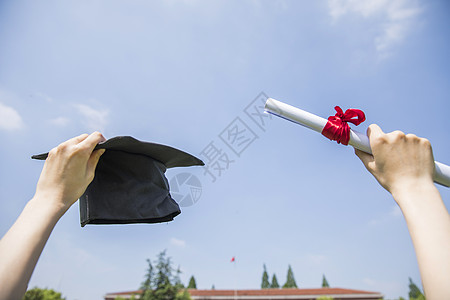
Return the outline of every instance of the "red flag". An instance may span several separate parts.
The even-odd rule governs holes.
[[[231,259],[231,262],[235,262],[235,258],[234,255]]]

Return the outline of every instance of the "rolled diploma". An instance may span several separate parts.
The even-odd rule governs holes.
[[[276,100],[271,98],[268,98],[265,105],[265,111],[272,114],[306,127],[318,132],[321,133],[328,120],[295,107]],[[366,134],[350,129],[350,137],[349,144],[355,148],[365,152],[371,154],[370,142]],[[450,187],[450,166],[435,161],[435,166],[434,181],[446,187]]]

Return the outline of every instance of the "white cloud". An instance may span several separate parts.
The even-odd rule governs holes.
[[[390,216],[397,218],[398,217],[402,217],[402,212],[399,206],[395,204],[392,208],[390,212]]]
[[[70,121],[71,120],[65,117],[58,117],[53,119],[52,119],[48,121],[51,125],[62,127],[66,126]]]
[[[418,15],[423,11],[419,5],[417,0],[328,0],[329,13],[334,22],[348,14],[353,14],[368,19],[375,19],[379,22],[376,36],[374,38],[374,46],[381,58],[385,58],[391,54],[393,47],[401,43],[411,30],[414,21]]]
[[[184,247],[186,246],[186,242],[183,240],[178,239],[174,238],[171,238],[170,241],[171,244],[178,247]]]
[[[6,130],[10,131],[20,129],[24,126],[24,124],[20,115],[15,109],[9,106],[5,105],[0,102],[0,129]]]
[[[277,8],[281,9],[282,10],[287,10],[289,6],[286,0],[272,0],[271,3],[272,4]],[[268,2],[259,0],[250,0],[250,3],[257,8],[261,8],[263,6],[267,5]]]
[[[377,13],[381,12],[387,8],[385,7],[389,4],[389,0],[329,0],[329,12],[333,19],[337,19],[342,16],[348,13],[353,13],[361,15],[366,18],[372,16]],[[392,0],[393,2],[397,0]]]
[[[116,270],[116,266],[106,261],[97,255],[94,255],[92,252],[77,245],[76,241],[74,241],[73,236],[69,235],[70,236],[59,237],[57,241],[55,239],[55,245],[54,251],[57,251],[57,253],[64,253],[71,258],[71,263],[73,268],[72,271],[77,271],[77,270],[86,268],[88,266],[97,273],[107,273]],[[58,257],[59,260],[64,257]],[[56,258],[51,258],[52,261]]]
[[[377,281],[369,278],[365,278],[361,280],[363,281],[363,283],[369,286],[377,286],[378,282],[377,284]]]
[[[307,255],[307,261],[311,263],[312,264],[316,265],[320,265],[324,263],[327,259],[328,258],[324,255],[320,254],[311,254]]]
[[[46,102],[50,103],[54,101],[53,98],[44,93],[40,92],[37,92],[29,96],[33,97],[37,97],[36,98],[44,100]]]
[[[85,104],[78,104],[73,105],[84,118],[84,122],[86,127],[89,131],[99,131],[103,132],[107,124],[107,119],[109,112],[106,110],[95,109]]]
[[[378,278],[376,279],[366,277],[361,280],[363,284],[367,286],[367,289],[373,289],[381,291],[383,291],[383,294],[388,295],[386,294],[393,295],[399,295],[404,293],[405,291],[405,286],[404,282],[400,282],[391,280],[387,280]]]
[[[396,204],[395,204],[391,207],[390,211],[383,214],[369,221],[369,225],[374,226],[391,221],[397,219],[401,219],[402,215],[402,213],[398,205]]]

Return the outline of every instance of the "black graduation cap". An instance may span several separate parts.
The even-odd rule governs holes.
[[[81,226],[83,227],[87,224],[119,224],[142,223],[156,223],[172,221],[174,217],[181,213],[179,206],[170,195],[168,181],[165,175],[166,168],[179,167],[184,167],[204,164],[201,160],[187,153],[169,146],[147,142],[143,142],[129,136],[118,136],[96,145],[95,149],[107,149],[101,157],[97,166],[93,180],[79,200]],[[32,156],[33,159],[46,160],[48,153]]]

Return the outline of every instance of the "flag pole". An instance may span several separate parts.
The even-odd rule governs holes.
[[[231,261],[234,265],[234,300],[237,300],[237,270],[235,256],[233,256],[231,260]]]
[[[235,279],[235,284],[234,295],[234,299],[237,300],[237,271],[236,264],[234,261],[235,277],[234,275]]]

